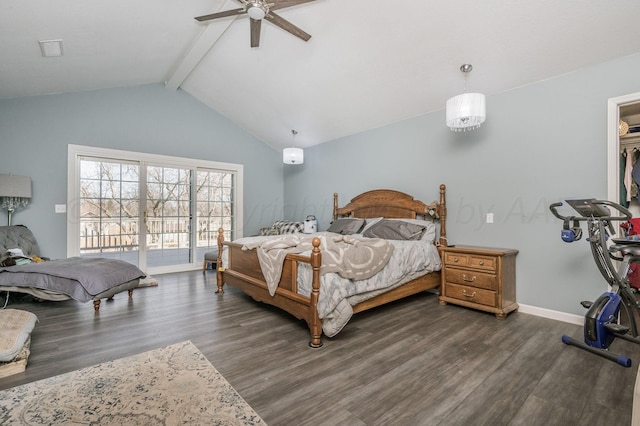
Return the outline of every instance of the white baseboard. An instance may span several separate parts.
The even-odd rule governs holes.
[[[519,304],[519,312],[525,313],[561,321],[582,326],[584,323],[584,316],[577,315],[538,307],[534,306]]]

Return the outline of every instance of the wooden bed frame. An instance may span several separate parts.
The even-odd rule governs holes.
[[[320,241],[317,237],[313,239],[313,249],[310,256],[291,254],[286,256],[280,281],[274,297],[269,294],[255,250],[242,250],[242,245],[224,241],[223,230],[219,229],[218,241],[217,293],[222,293],[224,283],[229,284],[239,288],[255,300],[275,306],[298,318],[306,321],[310,330],[310,339],[309,346],[316,348],[322,346],[322,324],[318,316],[317,307],[320,289],[320,268],[321,262]],[[446,186],[441,184],[439,201],[427,205],[407,194],[391,190],[375,190],[366,192],[355,197],[344,207],[338,209],[338,196],[335,192],[333,214],[334,220],[339,217],[373,218],[377,217],[396,218],[415,218],[419,215],[427,219],[438,218],[440,222],[440,234],[436,245],[446,245],[446,207],[445,196]],[[442,274],[438,271],[420,277],[389,291],[367,300],[353,306],[353,312],[358,313],[426,290],[440,287]],[[313,271],[312,278],[312,290],[309,298],[297,293],[297,262],[309,263]],[[228,265],[223,265],[222,261],[223,245],[228,248]]]

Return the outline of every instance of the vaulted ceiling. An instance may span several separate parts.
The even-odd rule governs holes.
[[[589,0],[449,0],[318,0],[276,11],[279,15],[313,36],[307,43],[271,24],[263,21],[259,48],[250,48],[249,19],[246,14],[199,24],[193,17],[241,7],[236,0],[0,0],[0,99],[165,82],[168,90],[184,90],[271,146],[278,148],[292,144],[292,128],[299,132],[294,143],[306,147],[444,108],[446,99],[463,91],[464,81],[459,65],[470,62],[474,67],[466,82],[467,91],[479,91],[491,95],[640,51],[640,3],[636,0],[595,1]],[[38,40],[63,39],[63,57],[42,58]],[[490,98],[487,107],[490,121]]]

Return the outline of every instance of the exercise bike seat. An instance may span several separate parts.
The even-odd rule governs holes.
[[[622,244],[614,244],[609,247],[609,253],[620,253],[623,257],[631,256],[634,260],[640,258],[640,241],[634,241],[631,245],[629,241]]]
[[[640,247],[640,235],[632,235],[634,236],[629,236],[625,238],[612,238],[611,241],[616,244],[621,245],[639,245]]]

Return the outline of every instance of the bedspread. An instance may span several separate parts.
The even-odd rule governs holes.
[[[437,249],[431,241],[407,241],[387,240],[394,248],[389,260],[379,272],[373,276],[362,280],[355,280],[343,278],[337,272],[328,272],[320,276],[320,291],[318,305],[318,314],[321,320],[324,334],[331,337],[337,334],[347,323],[353,314],[352,305],[356,304],[390,290],[421,276],[441,269],[441,262]],[[299,262],[298,275],[298,292],[307,297],[311,294],[312,270],[309,264]],[[249,246],[257,246],[273,237],[247,237],[234,242]],[[359,235],[353,235],[349,238],[365,240],[371,240]],[[227,262],[226,249],[223,253],[223,263]],[[318,233],[311,235],[320,237],[326,233]],[[310,250],[300,254],[310,255]]]
[[[66,294],[77,301],[86,302],[92,300],[93,296],[104,292],[117,285],[146,276],[143,272],[135,266],[120,260],[100,258],[88,258],[72,257],[72,258],[0,268],[0,286],[33,287],[60,292]]]
[[[256,249],[261,267],[269,292],[273,296],[280,280],[284,259],[288,253],[302,253],[311,251],[313,238],[318,237],[321,242],[320,247],[322,255],[321,274],[333,272],[338,274],[343,278],[357,280],[367,279],[379,272],[388,262],[393,252],[394,248],[392,244],[383,239],[358,238],[342,235],[322,233],[317,235],[301,237],[297,235],[291,235],[273,239],[248,242],[244,244],[243,249]]]
[[[407,241],[389,240],[394,246],[394,252],[386,266],[376,275],[368,279],[359,281],[345,280],[337,274],[328,273],[320,277],[321,289],[318,304],[318,314],[321,320],[324,334],[331,337],[337,334],[346,324],[354,313],[351,306],[390,290],[421,276],[441,269],[441,262],[437,249],[432,243],[423,241]],[[298,282],[298,293],[308,296],[311,291],[311,268],[306,264],[300,264]]]

